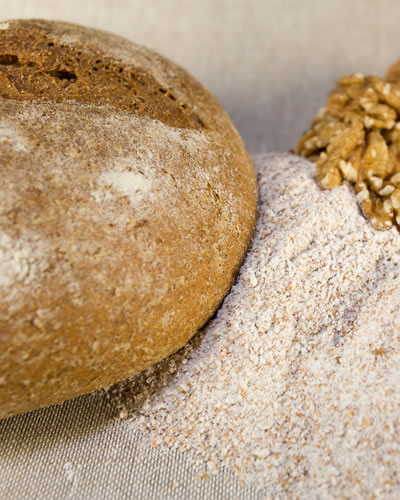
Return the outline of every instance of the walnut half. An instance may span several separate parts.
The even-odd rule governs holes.
[[[342,77],[328,99],[326,107],[322,108],[312,122],[310,128],[298,141],[296,152],[317,163],[316,174],[322,187],[326,189],[337,187],[344,181],[350,182],[354,187],[360,207],[364,215],[370,220],[374,227],[381,230],[391,228],[395,223],[400,230],[400,80],[395,78],[393,69],[389,82],[377,77],[356,73]]]

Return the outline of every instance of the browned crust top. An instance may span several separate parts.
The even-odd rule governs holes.
[[[217,101],[183,70],[153,52],[109,34],[69,24],[40,21],[11,21],[0,35],[2,60],[0,86],[0,197],[0,417],[59,402],[128,377],[179,349],[211,317],[230,287],[249,244],[255,224],[256,186],[253,167],[237,132]],[[146,108],[135,107],[137,93],[122,90],[122,80],[114,80],[114,69],[122,66],[124,76],[132,72],[145,82]],[[65,55],[80,52],[81,61]],[[194,120],[191,109],[201,120]]]
[[[158,55],[114,35],[99,31],[97,37],[93,37],[92,30],[82,27],[72,27],[67,23],[57,23],[56,30],[53,23],[46,21],[19,21],[10,23],[8,29],[0,30],[0,96],[6,99],[63,102],[73,99],[81,102],[109,104],[136,114],[153,118],[175,127],[200,129],[206,126],[193,108],[188,99],[179,99],[172,89],[163,85],[133,57],[129,57],[129,50],[141,51],[147,57],[155,57],[163,69],[166,60],[160,59]],[[171,63],[178,80],[185,72]],[[107,52],[107,46],[113,46],[113,51]],[[197,86],[196,91],[202,90]]]

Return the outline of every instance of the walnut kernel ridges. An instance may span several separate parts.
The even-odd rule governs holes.
[[[386,81],[378,77],[357,73],[339,78],[338,84],[328,99],[326,107],[322,108],[311,124],[311,128],[298,141],[297,152],[317,163],[317,175],[322,187],[328,189],[336,187],[344,180],[354,184],[358,202],[364,215],[369,219],[375,228],[381,230],[389,228],[394,224],[400,227],[400,84],[395,81]]]

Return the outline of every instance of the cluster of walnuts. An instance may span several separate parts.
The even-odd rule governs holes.
[[[368,76],[358,73],[342,77],[328,99],[326,107],[322,108],[312,122],[310,128],[298,141],[296,152],[317,163],[316,173],[322,187],[328,189],[337,187],[345,180],[353,184],[363,214],[368,218],[376,229],[388,229],[395,224],[400,230],[400,62],[390,68],[386,80],[373,76]]]

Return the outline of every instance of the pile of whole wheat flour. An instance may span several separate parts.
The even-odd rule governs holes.
[[[122,414],[132,416],[132,425],[147,434],[153,446],[171,446],[188,453],[203,468],[205,477],[224,467],[233,468],[244,481],[252,483],[268,495],[306,497],[312,489],[314,496],[354,497],[380,496],[400,498],[400,234],[396,228],[380,233],[360,214],[353,191],[345,185],[331,191],[321,191],[313,176],[315,166],[302,158],[287,154],[272,154],[254,158],[259,184],[259,218],[253,242],[236,283],[215,317],[199,335],[176,355],[111,390]]]

